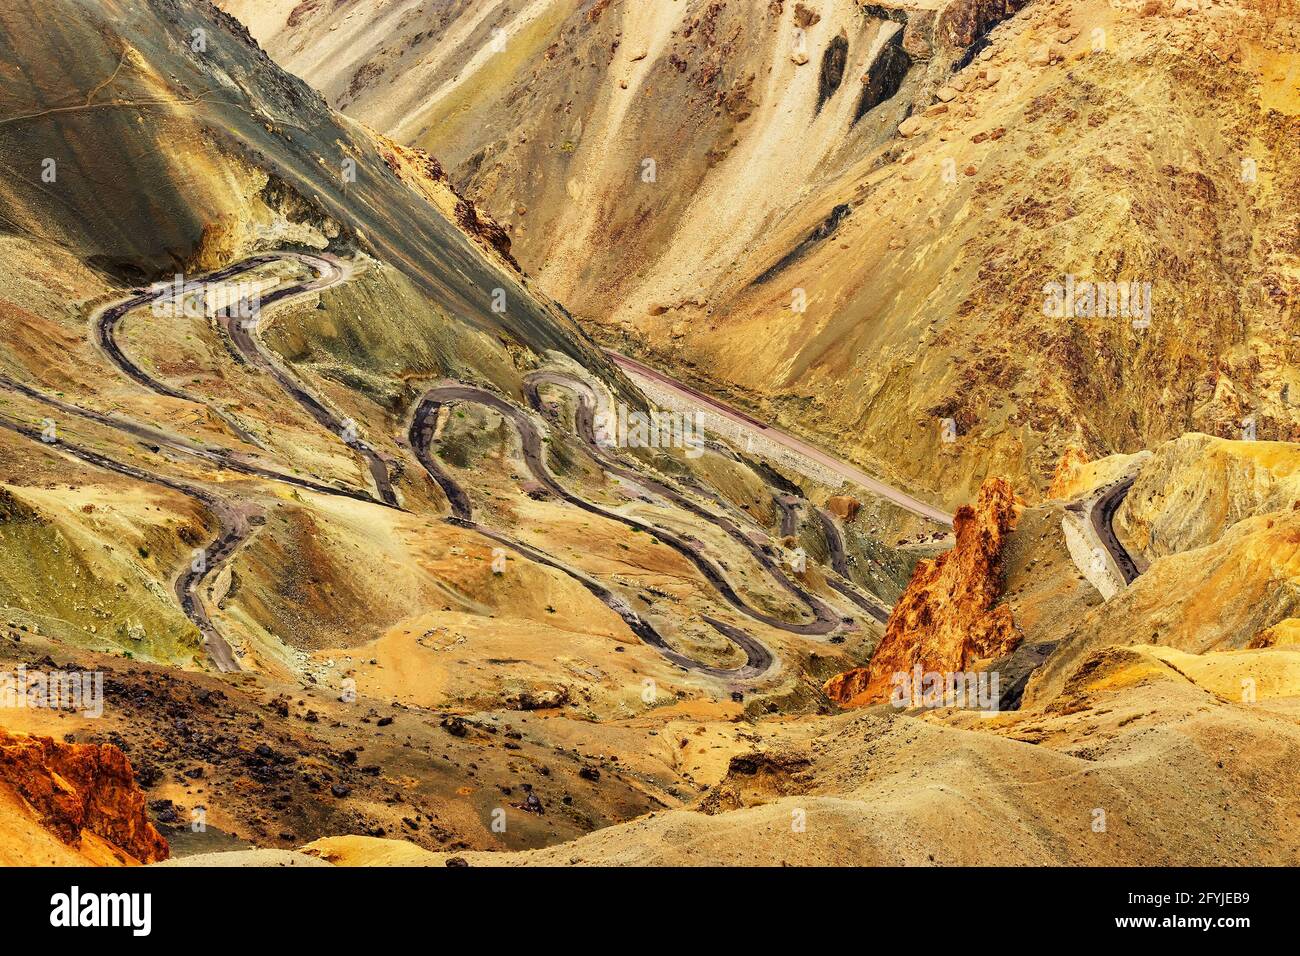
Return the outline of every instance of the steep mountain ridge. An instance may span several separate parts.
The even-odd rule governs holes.
[[[545,355],[570,355],[620,388],[629,388],[561,309],[533,291],[511,262],[508,242],[487,216],[451,188],[435,162],[332,112],[308,86],[276,67],[233,18],[204,1],[63,2],[11,5],[0,11],[0,58],[10,77],[0,88],[0,147],[12,174],[0,188],[0,240],[11,268],[0,279],[0,364],[6,425],[68,440],[85,451],[79,462],[7,429],[0,439],[0,598],[20,620],[76,644],[191,665],[201,662],[194,626],[176,605],[174,575],[199,546],[230,531],[220,516],[245,524],[248,567],[214,576],[214,603],[233,595],[245,647],[258,644],[258,666],[295,669],[285,645],[310,644],[335,626],[385,626],[444,586],[425,573],[406,576],[400,602],[352,581],[351,602],[316,604],[316,620],[284,605],[280,575],[304,559],[331,575],[343,567],[303,540],[309,528],[341,548],[403,549],[389,523],[303,502],[297,510],[278,501],[274,483],[237,489],[247,503],[223,505],[226,489],[205,492],[200,485],[258,474],[368,486],[365,462],[237,353],[213,318],[137,310],[120,321],[117,346],[151,387],[130,379],[99,343],[98,310],[131,294],[124,284],[225,267],[267,250],[326,250],[341,271],[343,290],[280,305],[264,332],[300,363],[337,417],[375,442],[402,481],[400,437],[421,382],[453,374],[519,395],[523,374]],[[239,274],[263,295],[303,276],[271,261]],[[94,467],[96,456],[132,470],[129,476]],[[416,481],[401,487],[415,502],[431,494]],[[169,488],[138,480],[162,471]],[[299,593],[288,604],[315,600]]]
[[[599,369],[603,360],[561,311],[531,293],[511,269],[482,256],[481,247],[424,195],[400,179],[390,145],[329,109],[310,87],[276,67],[234,18],[206,2],[167,0],[128,3],[118,12],[92,0],[10,5],[0,15],[0,57],[14,73],[0,93],[0,141],[11,176],[0,190],[0,212],[11,233],[69,249],[109,277],[129,282],[166,277],[185,268],[214,268],[256,251],[287,246],[363,250],[391,264],[452,315],[541,350],[556,349]],[[128,175],[133,188],[104,188]],[[499,288],[505,306],[494,308],[493,290]]]

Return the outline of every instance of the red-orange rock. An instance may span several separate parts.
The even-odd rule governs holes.
[[[14,736],[0,729],[0,782],[9,785],[33,808],[43,826],[69,845],[78,846],[84,832],[95,834],[142,864],[167,859],[170,851],[167,842],[146,817],[144,797],[125,754],[115,745],[64,744],[48,737]]]
[[[829,679],[823,686],[823,691],[833,700],[845,703],[861,695],[867,688],[870,677],[869,668],[859,667],[839,674]]]
[[[839,674],[825,683],[822,689],[834,700],[850,708],[888,700],[895,674],[911,671],[918,663],[925,672],[951,673],[969,671],[975,662],[1006,654],[1020,642],[1009,606],[997,603],[1002,589],[1000,558],[1006,537],[1015,525],[1021,505],[1010,484],[1002,478],[989,478],[983,483],[974,506],[962,506],[954,517],[956,547],[934,559],[920,562],[888,621],[886,632],[868,666]]]
[[[859,512],[861,505],[856,499],[850,496],[833,496],[827,499],[827,509],[842,520],[851,521]]]

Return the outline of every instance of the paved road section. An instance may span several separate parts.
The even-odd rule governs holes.
[[[892,610],[882,602],[865,594],[851,584],[852,579],[842,531],[831,515],[823,509],[817,508],[817,513],[829,551],[833,569],[840,578],[828,577],[827,582],[830,586],[882,623],[887,623]]]
[[[566,489],[547,468],[543,437],[529,412],[491,392],[461,383],[448,383],[429,391],[416,408],[409,431],[411,446],[424,468],[447,496],[452,512],[446,521],[473,530],[530,560],[570,575],[617,613],[642,640],[683,668],[733,682],[750,682],[770,671],[776,661],[759,640],[730,624],[705,615],[705,620],[743,651],[746,663],[734,668],[720,668],[698,662],[673,649],[621,596],[582,571],[567,566],[539,550],[474,521],[469,495],[441,466],[431,451],[437,414],[443,405],[469,401],[493,409],[517,429],[532,476],[555,497],[583,510],[647,533],[687,557],[726,602],[749,618],[793,634],[826,636],[853,622],[786,575],[769,552],[729,516],[711,511],[671,484],[627,466],[596,439],[594,420],[599,400],[589,384],[565,373],[545,371],[527,377],[524,389],[533,408],[542,409],[538,388],[545,383],[567,388],[577,397],[577,433],[583,448],[598,466],[717,526],[744,547],[767,573],[807,609],[810,619],[790,622],[750,606],[736,591],[720,567],[703,553],[703,543],[595,504]],[[390,507],[399,507],[385,458],[356,436],[350,424],[298,380],[260,340],[258,320],[242,321],[238,302],[215,316],[237,359],[270,377],[319,424],[338,436],[365,460],[378,494],[306,480],[255,464],[227,448],[178,439],[159,428],[77,405],[0,373],[0,386],[58,410],[128,434],[155,452],[162,449],[242,474]],[[174,586],[181,607],[200,631],[209,657],[223,672],[240,669],[234,655],[215,627],[199,595],[200,586],[222,567],[251,533],[249,505],[236,506],[208,490],[132,466],[63,440],[46,441],[36,429],[2,419],[0,425],[81,461],[180,492],[204,504],[218,519],[221,528],[199,565],[181,571]],[[948,517],[793,438],[619,355],[614,358],[747,425],[856,483],[925,516],[945,521]],[[125,353],[116,336],[121,322],[131,311],[176,294],[174,287],[160,285],[102,309],[92,319],[93,338],[124,375],[158,394],[210,407],[207,403],[151,376]],[[260,297],[260,309],[345,281],[349,273],[330,257],[293,253],[267,253],[183,283],[189,293],[272,262],[293,259],[316,273],[310,280],[283,285]],[[885,621],[888,610],[852,588],[840,530],[821,513],[835,572],[845,581],[826,576],[832,587],[872,616]],[[783,532],[796,526],[795,503],[781,501]],[[259,447],[257,439],[231,419],[213,408],[242,440]]]
[[[1115,532],[1113,522],[1115,514],[1134,484],[1137,476],[1132,476],[1116,484],[1105,492],[1094,504],[1091,511],[1090,520],[1101,542],[1110,554],[1123,577],[1126,585],[1132,583],[1141,573],[1132,557],[1120,541]]]
[[[705,620],[735,643],[746,656],[745,664],[735,668],[720,668],[698,662],[673,649],[651,624],[639,615],[624,598],[582,571],[571,567],[536,549],[474,521],[471,501],[466,491],[441,465],[432,451],[433,439],[439,410],[445,405],[491,396],[492,401],[481,402],[501,412],[505,418],[518,426],[521,420],[527,424],[519,432],[526,446],[534,448],[528,464],[540,463],[536,475],[541,482],[543,473],[550,479],[549,473],[540,462],[540,440],[530,419],[503,399],[470,386],[451,385],[430,390],[418,405],[409,430],[410,444],[421,464],[447,497],[452,514],[446,521],[477,532],[530,560],[570,576],[618,614],[638,638],[675,664],[687,670],[738,683],[751,682],[767,673],[775,663],[772,654],[763,644],[739,629],[706,615]],[[549,488],[559,487],[551,480],[542,482]]]
[[[812,461],[842,478],[894,503],[907,510],[946,526],[952,526],[951,515],[867,474],[855,466],[837,458],[799,438],[759,421],[750,415],[621,353],[606,349],[605,354],[617,365],[632,376],[651,380],[687,402],[704,407],[710,412],[754,431],[762,437]]]
[[[60,439],[48,440],[39,430],[0,418],[0,427],[40,443],[53,450],[93,465],[134,479],[168,488],[201,502],[218,518],[220,529],[216,539],[205,549],[203,562],[191,562],[175,581],[174,591],[183,610],[200,631],[206,653],[220,672],[233,672],[241,669],[228,643],[216,629],[198,592],[201,585],[221,568],[252,531],[247,514],[208,491],[116,461],[101,454]]]
[[[386,505],[397,507],[398,501],[386,462],[374,448],[355,434],[352,424],[331,409],[288,371],[262,343],[259,335],[261,321],[241,319],[238,302],[217,316],[218,323],[231,339],[240,354],[251,366],[272,377],[286,394],[292,398],[321,426],[332,433],[363,458],[380,497]],[[261,297],[260,315],[270,306],[281,300],[330,287],[346,278],[343,270],[331,260],[321,257],[296,254],[284,256],[304,263],[317,272],[317,277],[309,282],[282,287]]]
[[[118,328],[124,317],[139,307],[170,299],[176,293],[172,286],[161,284],[151,289],[142,291],[132,297],[105,307],[92,318],[94,341],[120,370],[134,381],[157,394],[205,406],[222,419],[241,440],[255,447],[261,447],[260,441],[230,416],[198,399],[150,376],[125,353],[117,339]],[[280,258],[279,254],[267,254],[250,258],[220,270],[184,282],[181,288],[191,290],[204,283],[222,282]]]
[[[117,414],[109,414],[72,403],[0,373],[0,389],[16,392],[66,414],[100,424],[131,436],[151,450],[166,448],[169,452],[208,463],[219,469],[227,469],[245,475],[264,479],[327,495],[345,497],[368,503],[383,504],[368,493],[341,485],[327,485],[250,463],[228,449],[213,445],[201,445],[170,435],[163,431]]]
[[[224,672],[241,670],[229,644],[219,633],[198,593],[202,584],[221,568],[251,533],[247,506],[237,506],[208,490],[120,462],[62,439],[51,440],[34,428],[0,418],[0,426],[76,459],[141,481],[167,487],[204,504],[217,517],[220,527],[216,539],[204,549],[204,561],[189,564],[179,574],[173,586],[181,607],[200,632],[207,655],[218,669]],[[185,441],[151,426],[78,405],[0,373],[0,389],[14,392],[66,414],[85,419],[132,436],[152,451],[162,450],[199,460],[216,467],[329,495],[342,496],[369,503],[397,506],[390,486],[376,481],[380,490],[389,492],[380,502],[364,492],[302,479],[244,461],[229,449]],[[175,293],[173,288],[162,284],[104,308],[92,318],[93,335],[98,344],[124,374],[158,394],[192,402],[207,404],[150,377],[125,354],[115,338],[119,323],[129,312]],[[317,290],[347,278],[337,265],[324,258],[288,253],[273,253],[255,257],[185,282],[183,288],[194,290],[204,284],[225,281],[264,264],[288,258],[306,262],[318,272],[312,280],[284,285],[262,298],[262,307]],[[231,419],[222,416],[235,433],[254,446],[257,440]]]
[[[774,580],[791,593],[820,620],[831,620],[837,615],[827,605],[788,577],[769,553],[729,517],[711,512],[669,484],[627,467],[607,448],[598,441],[594,426],[598,403],[594,390],[586,383],[572,376],[552,371],[532,373],[525,381],[525,393],[533,408],[541,412],[543,405],[537,388],[544,384],[558,385],[571,391],[579,399],[575,421],[578,435],[587,454],[607,472],[636,483],[701,519],[715,525],[744,547]],[[871,603],[851,589],[831,580],[830,584],[878,620],[888,620],[888,610]],[[653,532],[663,539],[666,530],[657,526]],[[753,611],[737,608],[753,617]],[[773,624],[784,628],[785,624]]]

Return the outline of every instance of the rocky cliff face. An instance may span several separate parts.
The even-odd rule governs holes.
[[[1120,532],[1149,560],[1199,548],[1219,540],[1234,524],[1252,516],[1292,510],[1300,505],[1300,446],[1284,442],[1226,440],[1203,434],[1190,434],[1159,446],[1143,467],[1116,518]]]
[[[1006,538],[1017,522],[1020,504],[1008,481],[993,477],[984,482],[975,505],[960,508],[954,517],[956,547],[933,560],[921,562],[890,617],[885,634],[868,667],[837,675],[823,686],[830,698],[850,707],[880,702],[889,696],[893,675],[911,671],[917,664],[926,672],[948,673],[971,670],[977,662],[1006,654],[1020,641],[1009,606],[997,603],[1002,591],[1001,556]]]
[[[1047,499],[1061,499],[1077,494],[1082,470],[1089,461],[1087,453],[1076,445],[1070,445],[1064,451],[1058,463],[1051,482],[1046,493]]]
[[[43,826],[69,845],[78,846],[86,834],[93,834],[117,848],[139,863],[151,863],[169,858],[168,843],[147,819],[143,792],[138,788],[130,763],[120,749],[113,745],[64,744],[47,737],[15,736],[0,729],[0,781],[12,788],[31,806]]]

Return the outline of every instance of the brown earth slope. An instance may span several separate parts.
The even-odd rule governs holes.
[[[26,428],[49,417],[61,437],[139,470],[113,471],[25,433],[0,429],[0,661],[106,670],[103,718],[46,710],[7,711],[5,728],[65,742],[15,744],[16,784],[0,787],[0,835],[22,862],[125,859],[92,825],[150,852],[116,750],[125,756],[175,857],[253,844],[343,862],[942,863],[1296,863],[1297,660],[1294,444],[1187,437],[1138,457],[1100,457],[1181,433],[1188,420],[1281,436],[1295,364],[1281,322],[1292,277],[1290,25],[1264,33],[1258,8],[1180,3],[1179,10],[1035,0],[964,52],[1008,7],[999,3],[465,0],[449,4],[273,2],[253,13],[343,80],[328,97],[394,135],[372,134],[281,70],[205,0],[57,1],[0,13],[5,86],[0,141],[20,172],[1,189],[0,366],[45,398],[6,385],[0,419]],[[901,583],[934,540],[888,547],[878,507],[830,500],[846,491],[767,472],[754,451],[711,444],[697,461],[660,449],[619,450],[639,479],[605,473],[575,438],[576,396],[551,383],[530,412],[558,484],[614,515],[586,511],[534,480],[509,418],[464,401],[439,410],[430,451],[465,488],[478,522],[554,557],[545,565],[458,521],[410,448],[410,409],[431,383],[458,378],[521,401],[525,376],[543,364],[586,377],[607,402],[622,388],[564,312],[542,300],[506,256],[572,297],[611,341],[641,349],[863,459],[964,503],[983,485],[952,554],[920,569],[873,667],[976,668],[1015,641],[1016,676],[1044,656],[1019,711],[979,715],[951,708],[833,714],[823,681],[868,661],[881,633],[846,581]],[[344,279],[277,308],[261,331],[266,347],[377,449],[401,507],[240,473],[189,453],[209,445],[296,477],[368,490],[371,475],[342,438],[234,352],[218,323],[127,316],[121,338],[143,368],[191,398],[163,397],[118,372],[88,336],[89,315],[143,278],[284,246],[327,250]],[[1081,495],[1100,477],[1140,469],[1117,528],[1147,568],[1132,586],[1104,602],[1074,565],[1061,529],[1067,502],[1015,503],[1054,473],[1056,446],[1078,447],[1056,492]],[[214,674],[173,586],[228,511],[146,479],[150,473],[203,487],[248,521],[249,537],[201,595],[244,671]],[[1063,275],[1146,278],[1167,292],[1144,329],[1113,317],[1043,315],[1042,283]],[[831,606],[832,634],[777,627],[805,612],[744,540]],[[679,667],[590,590],[582,575],[609,586],[672,646],[716,672]],[[666,536],[695,541],[764,621],[742,614]],[[746,631],[773,656],[754,681],[727,676],[747,655],[706,617]],[[738,524],[735,536],[653,491],[652,476]],[[306,281],[305,265],[279,262],[258,273],[271,286]],[[103,157],[129,157],[127,174],[106,181]],[[1255,180],[1238,179],[1243,151],[1258,161]],[[202,807],[210,828],[195,834],[186,816]],[[207,52],[183,43],[206,29]]]
[[[519,261],[610,343],[726,395],[881,472],[930,488],[950,507],[967,500],[987,474],[1009,475],[1022,495],[1046,488],[1063,449],[1076,444],[1092,457],[1147,447],[1192,429],[1235,438],[1249,417],[1261,438],[1289,440],[1299,435],[1295,345],[1286,329],[1298,287],[1295,153],[1300,149],[1299,25],[1293,3],[1229,0],[1132,3],[1074,0],[1002,3],[703,0],[670,3],[474,0],[447,5],[359,2],[337,14],[329,4],[271,5],[225,0],[237,14],[247,10],[265,47],[351,115],[437,154],[452,177],[509,229]],[[1045,288],[1070,276],[1081,281],[1150,284],[1151,323],[1080,307],[1075,314],[1045,314]],[[858,116],[871,91],[885,99]]]
[[[566,845],[520,854],[457,853],[472,866],[511,865],[1157,865],[1295,864],[1300,857],[1294,766],[1300,757],[1300,729],[1294,708],[1298,685],[1293,672],[1286,699],[1250,704],[1223,699],[1166,664],[1137,656],[1089,672],[1072,686],[1069,705],[1059,712],[982,718],[940,711],[921,718],[891,713],[859,712],[796,728],[732,760],[725,776],[699,805],[610,827]],[[394,842],[342,837],[318,841],[304,849],[340,865],[440,865],[449,858]]]
[[[522,854],[460,854],[470,865],[977,864],[1162,865],[1264,862],[1292,866],[1300,853],[1294,773],[1300,749],[1300,667],[1286,602],[1296,589],[1294,510],[1239,518],[1208,545],[1156,560],[1131,587],[1107,603],[1073,593],[1077,570],[1061,556],[1059,503],[1027,508],[1001,545],[1006,604],[1022,617],[1026,640],[1055,645],[1018,711],[979,715],[947,706],[902,712],[887,707],[816,721],[787,721],[767,728],[762,742],[732,757],[722,777],[695,805],[605,829],[570,844]],[[1221,447],[1214,456],[1185,457],[1202,439],[1192,435],[1156,452],[1140,479],[1162,500],[1179,498],[1179,488],[1202,489],[1210,502],[1226,492],[1239,499],[1242,469],[1268,462],[1284,477],[1290,466],[1281,447]],[[338,865],[443,865],[449,857],[390,842],[342,836],[313,842],[303,851]],[[926,616],[942,619],[956,609],[945,589],[925,593]],[[1261,615],[1280,622],[1266,631],[1276,640],[1250,641]],[[1255,488],[1274,487],[1278,476],[1258,472]]]

